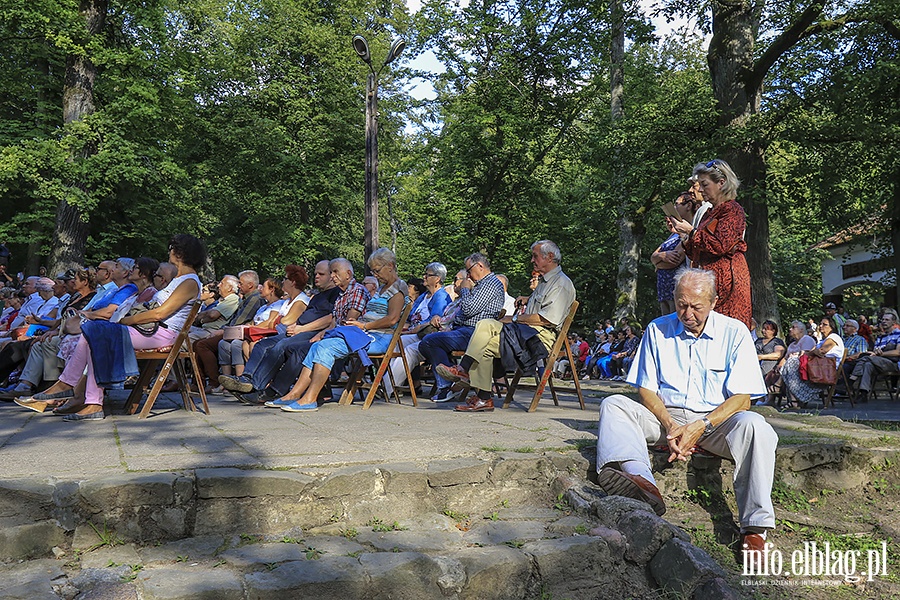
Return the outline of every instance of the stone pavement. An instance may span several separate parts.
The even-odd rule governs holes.
[[[312,414],[287,413],[276,409],[245,406],[229,396],[209,396],[211,415],[182,411],[177,393],[158,400],[148,420],[121,414],[125,392],[111,392],[114,414],[102,421],[66,422],[48,413],[39,414],[10,403],[0,405],[0,478],[38,476],[74,478],[140,471],[165,471],[213,467],[322,469],[348,465],[403,461],[424,462],[436,459],[476,456],[486,451],[541,451],[596,439],[595,432],[600,391],[586,391],[587,410],[581,411],[574,396],[562,394],[557,408],[547,392],[535,414],[523,409],[528,398],[520,391],[510,409],[471,414],[454,413],[451,403],[435,404],[424,398],[415,409],[407,395],[402,406],[377,401],[365,412],[358,401],[348,408],[331,401]]]
[[[642,502],[602,495],[590,481],[599,402],[610,393],[632,393],[630,386],[611,382],[585,385],[586,411],[581,411],[573,394],[563,392],[557,408],[547,393],[536,413],[525,412],[531,394],[521,391],[511,409],[475,414],[454,413],[451,405],[421,401],[419,408],[377,402],[370,410],[327,403],[314,414],[297,414],[243,405],[225,396],[210,397],[211,415],[183,411],[175,394],[157,402],[152,418],[121,415],[125,392],[112,393],[112,415],[103,421],[70,423],[9,404],[0,406],[0,558],[0,600],[47,598],[73,600],[135,599],[356,598],[537,598],[659,597],[659,588],[670,588],[686,598],[737,598],[733,579],[680,529],[652,514]],[[778,470],[789,485],[827,485],[831,490],[859,485],[871,469],[898,454],[900,433],[876,430],[834,418],[898,420],[891,402],[874,402],[849,412],[849,405],[800,415],[760,409],[780,435]],[[669,496],[683,497],[686,465],[681,463],[660,476],[661,489]],[[712,463],[707,475],[730,485],[729,466]],[[864,466],[853,471],[842,467],[849,463]]]

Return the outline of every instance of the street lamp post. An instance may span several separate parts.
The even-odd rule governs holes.
[[[366,259],[379,245],[378,207],[377,190],[378,178],[377,103],[378,77],[386,66],[395,60],[402,52],[405,47],[405,40],[399,39],[392,43],[387,56],[377,73],[373,67],[368,44],[364,36],[356,35],[352,41],[353,47],[360,58],[369,68],[366,91],[365,162],[365,253]]]

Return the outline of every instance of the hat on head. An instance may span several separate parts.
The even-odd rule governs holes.
[[[859,328],[859,324],[857,320],[852,319],[848,319],[845,321],[845,325],[850,325],[856,329],[858,330]]]
[[[834,309],[838,308],[836,306],[833,302],[829,302],[824,305],[825,310],[826,309]]]
[[[73,268],[63,272],[58,273],[55,277],[56,280],[61,280],[66,281],[71,280],[75,278]]]
[[[125,257],[120,257],[115,261],[128,270],[134,269],[135,263],[134,259]]]

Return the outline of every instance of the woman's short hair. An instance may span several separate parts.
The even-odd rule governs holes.
[[[185,264],[195,270],[198,270],[205,266],[207,255],[206,249],[202,242],[197,238],[189,234],[176,234],[170,240],[168,246],[169,250]]]
[[[806,332],[806,324],[799,320],[793,320],[791,323],[791,328],[796,328],[804,332]]]
[[[774,332],[774,335],[777,336],[778,334],[779,328],[777,324],[772,320],[765,320],[761,326],[764,330],[767,326],[773,328]]]
[[[416,277],[411,277],[406,280],[408,288],[414,288],[419,295],[426,294],[428,290],[425,286],[423,279]]]
[[[152,283],[153,276],[159,267],[159,261],[148,257],[140,257],[135,260],[135,266],[140,274],[142,276]]]
[[[203,286],[204,291],[208,292],[212,294],[214,299],[218,300],[220,298],[220,294],[218,290],[218,287],[216,283],[212,282],[213,283],[208,283]]]
[[[840,333],[837,327],[835,319],[824,314],[819,320],[819,324],[823,321],[827,321],[829,324],[832,331],[838,333],[840,336]]]
[[[380,247],[372,252],[372,253],[368,259],[367,264],[370,268],[375,268],[390,264],[396,266],[396,255],[389,249],[385,247]]]
[[[265,285],[273,288],[275,293],[275,298],[281,298],[283,295],[282,282],[278,278],[270,277],[265,280]]]
[[[290,264],[285,267],[285,279],[290,280],[299,291],[305,289],[309,281],[309,276],[306,270],[302,266]]]
[[[720,159],[714,159],[706,163],[700,163],[695,166],[693,170],[693,176],[698,177],[705,175],[715,182],[724,180],[725,182],[722,188],[722,193],[725,198],[729,200],[735,199],[740,182],[736,175],[728,163]]]
[[[74,279],[85,281],[89,289],[93,290],[96,289],[97,284],[96,279],[96,269],[90,266],[86,267],[77,266],[68,270],[67,273],[71,274]]]
[[[439,262],[433,262],[426,265],[425,270],[433,272],[441,281],[445,280],[447,276],[447,270],[446,266]]]

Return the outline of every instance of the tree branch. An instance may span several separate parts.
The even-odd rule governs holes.
[[[795,22],[781,33],[770,45],[755,64],[750,75],[747,85],[748,89],[754,90],[759,88],[769,70],[779,58],[805,37],[805,33],[824,10],[824,4],[822,0],[814,0],[801,14]]]

